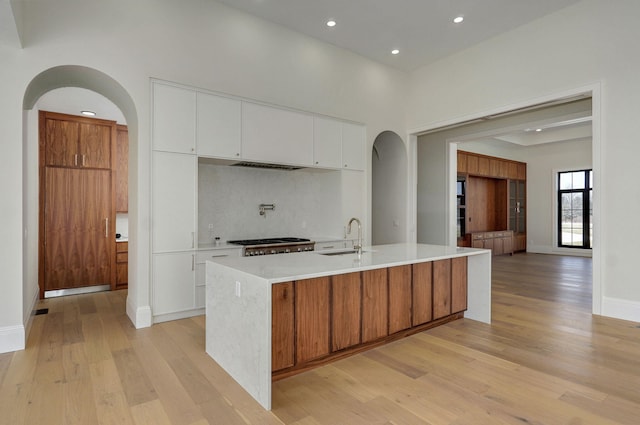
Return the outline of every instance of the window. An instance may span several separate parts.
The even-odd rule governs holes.
[[[582,170],[578,171],[558,172],[558,247],[592,249],[593,224],[592,215],[592,186],[593,174],[592,170]]]

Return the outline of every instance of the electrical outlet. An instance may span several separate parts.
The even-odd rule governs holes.
[[[235,284],[235,293],[236,297],[241,297],[241,283],[238,281],[236,281]]]

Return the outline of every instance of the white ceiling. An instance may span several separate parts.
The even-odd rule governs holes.
[[[405,71],[411,71],[541,17],[576,3],[581,0],[217,0],[226,4],[299,32],[354,52],[371,59]],[[328,19],[334,19],[338,24],[331,29],[325,25]],[[462,24],[453,24],[453,18],[460,15],[465,18]],[[399,55],[391,55],[391,49],[400,49]]]

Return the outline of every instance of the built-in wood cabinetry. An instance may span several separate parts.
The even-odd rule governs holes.
[[[114,183],[112,171],[116,142],[116,123],[111,121],[40,111],[39,116],[39,136],[40,212],[39,275],[40,297],[44,296],[44,291],[103,285],[115,287],[116,277],[114,264],[115,256],[115,226]]]
[[[117,125],[116,151],[115,162],[115,183],[116,205],[116,213],[124,213],[128,212],[128,153],[129,149],[128,132],[127,126],[121,125]]]
[[[484,232],[471,233],[471,246],[474,248],[478,248],[491,249],[493,255],[500,255],[507,254],[512,255],[514,252],[514,236],[513,231],[509,230],[504,231]]]
[[[120,241],[116,243],[116,289],[123,289],[128,287],[128,242],[124,241]]]
[[[361,326],[360,322],[361,314],[361,293],[362,289],[360,273],[356,272],[333,276],[331,288],[331,326],[332,332],[331,351],[338,351],[361,343]]]
[[[284,376],[381,343],[402,337],[457,318],[467,307],[467,257],[455,258],[317,278],[275,284],[272,288],[272,370],[275,376]]]
[[[330,350],[329,340],[330,336],[330,277],[325,277],[295,281],[295,330],[296,364],[304,363],[329,354]]]
[[[389,335],[409,328],[412,326],[412,290],[411,269],[410,265],[393,267],[388,268],[389,302]]]
[[[372,341],[388,336],[388,318],[389,314],[388,307],[388,300],[387,269],[376,269],[362,272],[362,343],[366,343]]]
[[[458,167],[458,228],[461,230],[458,235],[458,245],[480,247],[492,249],[494,255],[498,255],[526,250],[526,163],[462,151],[458,151],[457,157]],[[510,236],[512,241],[506,241]]]
[[[272,370],[280,370],[294,365],[295,341],[294,316],[294,286],[293,282],[287,282],[280,284],[272,285]]]

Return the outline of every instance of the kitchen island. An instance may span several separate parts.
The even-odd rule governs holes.
[[[206,262],[206,352],[219,364],[250,394],[266,409],[271,409],[271,384],[275,373],[293,373],[462,317],[489,323],[491,318],[491,252],[487,250],[419,244],[394,244],[367,247],[362,254],[325,251],[251,257],[225,257]]]

